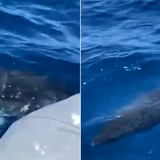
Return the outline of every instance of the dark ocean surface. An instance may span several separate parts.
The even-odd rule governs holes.
[[[141,133],[121,139],[116,143],[104,146],[91,146],[91,142],[93,138],[100,130],[107,115],[123,108],[127,104],[129,104],[140,95],[160,86],[160,0],[82,0],[82,64],[82,114],[82,160],[160,160],[160,125],[150,131],[145,133]]]
[[[68,1],[62,0],[27,0],[23,1],[19,0],[1,0],[0,5],[0,67],[11,69],[15,69],[25,71],[33,72],[37,74],[46,74],[53,78],[56,81],[58,81],[68,87],[72,87],[73,94],[80,91],[79,85],[80,79],[80,52],[79,54],[80,46],[80,2],[77,0],[72,0]],[[0,128],[1,136],[5,131],[10,124],[18,118],[16,117],[9,117],[7,118],[2,118],[2,124]]]

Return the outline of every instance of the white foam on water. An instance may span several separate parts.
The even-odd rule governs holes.
[[[5,124],[5,118],[1,117],[0,120],[0,126],[4,124]]]

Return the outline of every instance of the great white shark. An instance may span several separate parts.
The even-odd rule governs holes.
[[[131,107],[125,109],[118,112],[114,115],[113,116],[111,120],[107,122],[98,135],[95,136],[92,142],[92,146],[97,145],[106,145],[111,143],[116,142],[125,137],[131,135],[142,132],[145,132],[150,130],[154,127],[160,124],[160,88],[158,88],[143,96],[130,105]]]
[[[53,81],[46,76],[41,76],[33,74],[35,73],[30,72],[14,70],[4,69],[6,68],[0,68],[0,115],[5,116],[3,115],[18,116],[19,118],[47,105],[63,100],[73,95],[74,93],[68,88],[59,83],[57,83]]]

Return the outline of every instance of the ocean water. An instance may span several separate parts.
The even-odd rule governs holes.
[[[82,160],[131,160],[160,160],[160,145],[159,141],[160,133],[160,125],[145,133],[141,133],[124,138],[113,144],[102,146],[91,146],[91,142],[93,138],[100,130],[104,123],[105,117],[109,114],[113,113],[118,110],[123,109],[125,105],[129,105],[132,101],[141,95],[159,86],[160,84],[160,25],[159,21],[160,9],[160,0],[82,0],[82,59],[82,110]]]
[[[79,51],[80,47],[80,2],[77,0],[63,1],[65,0],[27,0],[23,1],[19,0],[1,0],[0,5],[0,66],[5,68],[29,71],[34,72],[37,74],[47,74],[55,80],[70,87],[72,86],[73,93],[79,92],[80,72],[80,55]],[[0,136],[4,133],[6,129],[11,123],[17,119],[17,117],[6,117],[1,121],[5,121],[4,125],[0,127]]]

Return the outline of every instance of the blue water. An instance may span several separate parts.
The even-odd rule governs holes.
[[[99,122],[107,115],[114,112],[119,109],[122,109],[125,105],[129,104],[140,95],[153,89],[160,85],[160,5],[160,0],[82,0],[82,160],[160,160],[160,144],[159,140],[160,136],[160,126],[156,127],[151,131],[130,136],[120,140],[116,143],[104,146],[93,147],[90,145],[93,137],[98,133],[103,125],[103,121]]]
[[[80,46],[80,2],[77,0],[72,0],[68,1],[62,0],[24,0],[26,1],[18,0],[1,0],[0,5],[0,67],[22,70],[25,70],[33,72],[37,74],[46,74],[53,78],[54,80],[59,81],[72,89],[74,94],[75,93],[79,92],[80,72],[80,52],[79,54]],[[5,118],[8,127],[12,122],[16,120],[16,117]],[[7,126],[3,126],[1,130],[3,132],[6,127]]]

